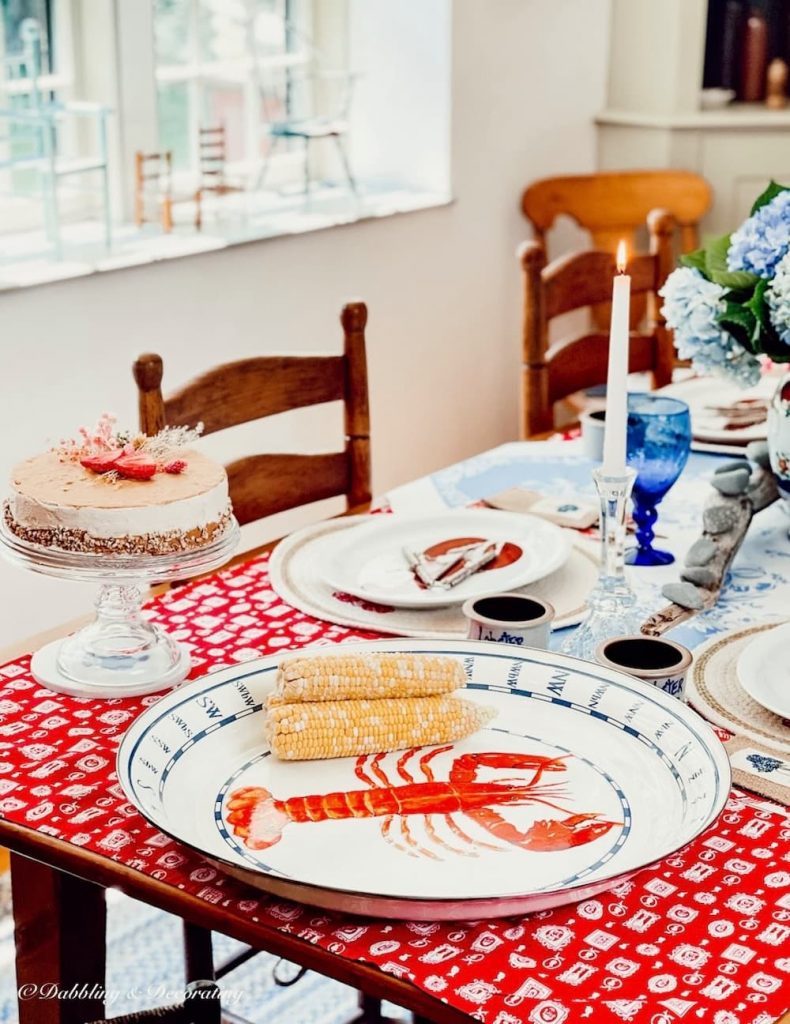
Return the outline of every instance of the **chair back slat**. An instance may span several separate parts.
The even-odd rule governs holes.
[[[608,252],[590,251],[569,254],[553,262],[544,275],[546,315],[547,320],[571,310],[610,301],[612,296],[612,278],[617,272],[614,256]],[[635,255],[628,261],[627,272],[631,277],[631,295],[653,292],[656,282],[656,261],[651,255]]]
[[[561,343],[549,349],[547,357],[551,365],[548,393],[548,401],[552,403],[580,390],[605,383],[607,379],[609,336],[596,332]],[[633,373],[653,371],[655,363],[655,335],[632,333],[629,338],[629,371]]]
[[[227,466],[229,487],[235,515],[241,525],[293,508],[317,501],[346,494],[348,490],[350,477],[349,464],[345,451],[325,454],[274,454],[254,455],[236,461]]]
[[[296,454],[253,454],[228,466],[230,496],[241,524],[321,499],[346,494],[348,509],[364,507],[371,499],[370,431],[365,342],[367,310],[363,301],[348,303],[340,314],[344,337],[343,355],[298,355],[264,356],[229,363],[210,369],[165,399],[162,394],[163,362],[155,352],[141,355],[132,367],[137,384],[140,430],[153,435],[166,426],[193,426],[202,421],[205,435],[279,413],[338,400],[344,402],[345,446],[341,452],[317,455]]]
[[[164,402],[165,423],[176,425],[193,425],[199,420],[203,422],[206,434],[294,409],[343,399],[345,394],[344,361],[343,356],[265,356],[232,362],[206,372],[169,397]]]
[[[585,332],[549,345],[549,327],[554,318],[577,309],[600,309],[600,304],[611,298],[613,277],[617,271],[612,253],[595,251],[569,254],[548,265],[544,245],[537,240],[522,245],[520,252],[524,291],[522,401],[522,436],[527,437],[554,429],[554,403],[575,393],[606,381],[609,343],[608,331]],[[648,315],[647,331],[631,331],[629,343],[629,372],[651,372],[655,388],[671,381],[674,353],[671,334],[663,320],[658,292],[673,266],[672,238],[675,226],[673,217],[665,210],[653,210],[647,219],[651,253],[631,255],[627,266],[633,294],[646,300]]]
[[[666,209],[674,218],[676,224],[681,230],[681,243],[684,252],[697,247],[698,224],[711,206],[711,188],[705,179],[692,172],[681,170],[628,170],[542,179],[531,184],[522,194],[522,211],[533,226],[538,240],[545,240],[545,234],[554,224],[557,217],[565,214],[590,233],[596,249],[613,250],[619,237],[632,239],[635,231],[642,227],[650,211],[657,208]]]

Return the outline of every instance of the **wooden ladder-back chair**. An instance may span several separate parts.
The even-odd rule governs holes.
[[[609,333],[596,330],[549,345],[549,325],[554,318],[570,311],[592,306],[611,298],[613,277],[616,272],[615,257],[609,252],[593,251],[571,253],[547,265],[544,243],[530,240],[519,249],[524,288],[522,411],[522,438],[554,429],[553,404],[574,393],[606,382],[608,359]],[[674,353],[672,337],[660,312],[661,301],[657,294],[673,266],[672,237],[675,219],[666,210],[655,210],[647,218],[651,253],[630,255],[627,271],[631,276],[631,295],[646,297],[648,304],[648,322],[646,331],[632,331],[630,337],[629,372],[652,372],[655,388],[670,383]]]
[[[196,230],[201,230],[203,221],[203,198],[208,192],[220,197],[245,191],[241,185],[229,183],[226,178],[227,146],[225,125],[222,123],[215,126],[198,128],[199,183],[196,195],[196,203],[195,224]]]
[[[173,206],[174,200],[172,186],[172,151],[149,153],[138,151],[135,154],[135,182],[134,213],[136,226],[140,227],[152,219],[148,214],[148,207],[154,205],[158,208],[159,219],[164,233],[170,233],[173,229]]]
[[[205,435],[282,412],[338,400],[344,402],[346,442],[343,451],[317,454],[256,454],[238,460],[227,466],[230,494],[236,517],[241,525],[287,510],[330,497],[345,496],[348,510],[367,505],[371,499],[369,410],[365,345],[366,307],[361,301],[345,305],[340,316],[344,337],[343,355],[272,355],[245,359],[214,367],[164,399],[162,393],[163,361],[158,354],[143,354],[132,368],[139,389],[139,425],[144,434],[155,434],[165,426],[193,426],[202,421]]]
[[[243,524],[322,499],[345,495],[348,510],[366,507],[371,499],[369,409],[365,341],[367,306],[361,301],[345,304],[340,317],[344,338],[343,355],[302,355],[262,356],[228,363],[209,370],[168,397],[162,395],[163,360],[157,354],[142,354],[134,364],[133,371],[138,387],[140,429],[150,436],[166,426],[193,426],[202,421],[205,435],[283,412],[335,401],[345,403],[345,450],[326,454],[262,454],[245,457],[227,465],[230,494],[237,520]],[[185,973],[187,984],[209,985],[202,995],[202,1020],[219,1023],[223,1016],[216,982],[256,954],[257,950],[247,948],[223,964],[214,964],[211,931],[184,922]],[[358,1024],[382,1023],[381,1001],[360,993]]]
[[[638,237],[651,210],[664,209],[673,215],[676,227],[672,243],[683,253],[699,247],[699,222],[711,206],[711,189],[706,180],[695,173],[683,170],[631,170],[541,179],[527,187],[522,196],[522,211],[531,224],[535,239],[546,244],[546,235],[560,215],[566,215],[590,234],[593,250],[615,253],[620,240],[625,239],[631,252],[637,251],[642,243]],[[592,319],[598,328],[604,329],[609,322],[610,306],[608,301],[591,309]],[[631,306],[631,327],[636,328],[644,318],[646,304],[638,296]]]

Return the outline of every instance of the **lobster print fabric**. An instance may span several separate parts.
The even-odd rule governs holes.
[[[416,985],[485,1024],[574,1024],[578,1021],[648,1024],[706,1021],[715,1024],[770,1024],[788,1007],[790,984],[790,820],[781,807],[735,792],[716,824],[686,848],[595,899],[518,919],[462,923],[393,923],[330,915],[305,906],[275,900],[241,885],[183,846],[158,832],[127,803],[113,773],[117,743],[134,717],[157,698],[98,701],[61,696],[41,688],[31,678],[26,657],[0,668],[0,816],[88,849],[224,908],[231,932],[234,918],[258,924],[263,942],[272,929],[284,930],[344,958],[367,961]],[[269,587],[265,558],[167,594],[150,606],[150,615],[191,646],[195,674],[315,641],[332,643],[364,635],[316,621],[285,606]],[[545,771],[536,784],[562,779],[564,773]],[[388,785],[404,783],[387,773]],[[360,778],[358,789],[373,790]]]

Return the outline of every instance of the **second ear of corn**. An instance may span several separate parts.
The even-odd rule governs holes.
[[[452,696],[431,696],[420,698],[363,699],[277,705],[269,709],[267,725],[268,739],[273,753],[282,760],[301,760],[353,756],[457,741],[484,726],[495,715],[492,710],[476,703]]]
[[[495,715],[491,709],[449,694],[466,685],[466,675],[459,659],[434,655],[388,653],[364,655],[331,655],[289,659],[280,666],[274,691],[268,701],[266,730],[272,753],[285,761],[353,756],[457,741],[483,727]]]

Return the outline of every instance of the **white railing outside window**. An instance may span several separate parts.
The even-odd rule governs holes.
[[[35,156],[34,150],[40,147],[40,139],[24,120],[26,114],[48,103],[65,103],[71,98],[73,85],[73,60],[70,19],[71,0],[4,0],[0,5],[0,111],[6,111],[6,117],[0,117],[0,208],[2,212],[0,231],[18,231],[41,223],[41,208],[35,197],[36,184],[35,175],[26,159]],[[75,138],[73,127],[64,123],[58,129],[62,145],[74,148]]]

